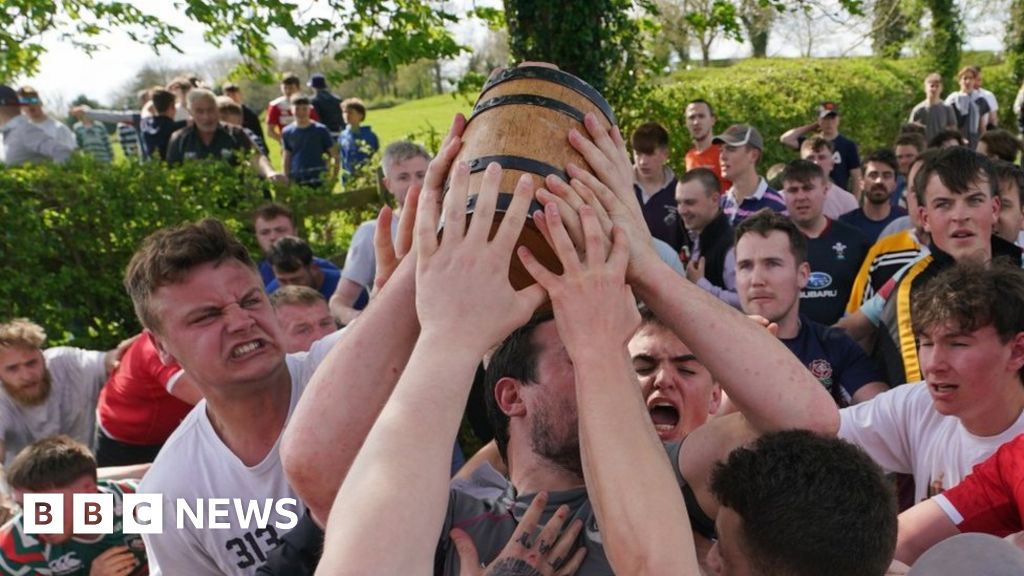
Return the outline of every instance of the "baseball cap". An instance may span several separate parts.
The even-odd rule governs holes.
[[[0,85],[0,106],[16,106],[23,105],[15,90],[7,85]]]
[[[911,576],[961,576],[965,574],[983,574],[987,576],[1018,576],[1024,573],[1024,553],[1009,542],[991,535],[976,533],[964,533],[945,540],[928,550],[913,566],[907,574]]]
[[[327,83],[325,77],[321,74],[313,74],[308,82],[308,86],[317,89],[327,89]]]
[[[734,124],[721,134],[713,137],[713,143],[737,146],[748,145],[762,151],[764,145],[762,136],[757,129],[752,126],[745,124]]]
[[[839,115],[838,107],[834,102],[830,101],[824,101],[818,108],[818,115],[819,119],[821,119],[831,115]]]

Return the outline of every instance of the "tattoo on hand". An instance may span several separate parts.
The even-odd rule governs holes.
[[[532,547],[529,541],[529,533],[523,532],[518,540],[519,544],[521,544],[524,548],[529,549]]]
[[[486,576],[542,576],[541,572],[523,560],[516,558],[505,558],[498,561],[491,567]]]
[[[554,543],[547,543],[542,541],[539,546],[539,553],[542,555],[547,555],[551,550],[554,546]]]

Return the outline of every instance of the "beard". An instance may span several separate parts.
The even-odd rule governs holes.
[[[881,185],[872,185],[869,189],[866,195],[868,201],[875,205],[882,205],[888,202],[891,194],[888,189]]]
[[[536,416],[533,420],[531,428],[531,441],[534,452],[559,467],[578,476],[582,480],[583,475],[578,432],[578,418],[573,407],[560,406],[553,412],[546,407],[538,411]]]
[[[32,386],[24,386],[16,388],[5,381],[2,384],[4,390],[15,403],[24,407],[32,407],[40,405],[45,402],[48,397],[51,390],[51,377],[48,370],[44,370],[42,378],[38,381],[32,383]]]

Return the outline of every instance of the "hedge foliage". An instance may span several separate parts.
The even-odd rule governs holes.
[[[815,108],[824,100],[836,101],[842,115],[840,131],[857,142],[862,155],[881,147],[890,147],[914,105],[923,100],[923,79],[927,72],[921,69],[922,63],[914,60],[891,61],[866,58],[843,59],[750,59],[725,68],[702,68],[678,73],[655,91],[639,109],[622,112],[624,135],[644,121],[656,120],[666,126],[672,136],[670,163],[678,171],[684,168],[684,152],[692,146],[683,115],[685,103],[702,97],[714,106],[718,121],[715,129],[722,131],[731,124],[745,122],[757,127],[765,138],[766,148],[760,169],[796,158],[796,153],[783,147],[777,139],[788,129],[809,123],[815,119]],[[1016,124],[1010,109],[1017,90],[1008,66],[1002,64],[983,68],[985,87],[995,92],[1000,103],[1000,125],[1014,131]],[[947,86],[956,86],[954,78]]]
[[[98,164],[78,155],[67,166],[43,165],[7,169],[0,167],[0,255],[7,275],[0,287],[0,320],[24,315],[45,326],[52,344],[67,343],[97,349],[111,346],[121,339],[140,329],[121,283],[125,266],[141,241],[156,229],[209,216],[220,218],[259,257],[250,219],[255,207],[264,201],[264,184],[248,168],[236,169],[219,162],[191,162],[172,170],[162,163]],[[318,255],[337,258],[347,246],[356,225],[366,216],[360,209],[312,216],[312,206],[323,200],[310,190],[294,186],[281,196],[305,225],[303,231]]]

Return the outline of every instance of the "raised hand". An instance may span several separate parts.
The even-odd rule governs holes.
[[[466,209],[470,172],[467,164],[459,163],[452,173],[449,190],[444,200],[444,227],[441,240],[436,239],[440,216],[438,208],[439,186],[425,186],[419,203],[416,227],[417,273],[416,308],[422,329],[421,338],[431,336],[458,340],[456,344],[481,348],[481,354],[528,320],[531,315],[544,301],[544,290],[535,284],[516,293],[507,276],[512,252],[526,218],[528,207],[533,194],[533,183],[526,174],[518,182],[510,205],[493,239],[488,239],[495,213],[502,168],[492,163],[485,171],[472,221],[466,226]]]
[[[537,537],[532,537],[548,499],[547,492],[541,492],[535,497],[509,541],[497,558],[488,567],[481,566],[476,548],[470,536],[460,528],[453,529],[450,534],[460,558],[460,576],[570,576],[576,572],[582,563],[587,549],[581,548],[572,553],[573,545],[583,526],[582,520],[574,520],[563,533],[562,528],[570,510],[564,504],[554,514]]]

